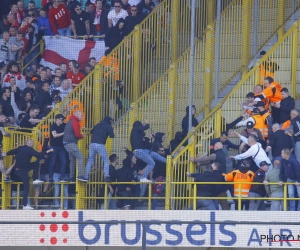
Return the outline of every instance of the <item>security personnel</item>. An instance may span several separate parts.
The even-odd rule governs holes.
[[[269,76],[273,78],[274,78],[275,74],[275,72],[279,70],[279,68],[278,64],[274,62],[269,59],[266,59],[268,60],[262,62],[259,67],[260,67],[260,80],[262,85],[263,83],[265,78]],[[265,51],[261,51],[260,54],[261,58],[262,57],[267,53]]]
[[[262,131],[263,136],[265,139],[272,134],[272,130],[273,120],[270,114],[265,108],[265,104],[263,102],[259,102],[254,106],[258,108],[260,116],[262,117],[262,123],[259,123],[260,128],[258,129],[262,129],[261,133]],[[257,117],[259,120],[258,116]]]
[[[237,197],[239,196],[239,188],[240,184],[235,184],[238,183],[243,183],[245,184],[241,184],[241,197],[248,197],[249,191],[251,187],[251,184],[250,184],[253,180],[255,174],[251,171],[249,170],[250,162],[250,161],[246,159],[242,161],[241,168],[233,171],[227,174],[223,174],[224,177],[227,182],[233,182],[234,184],[234,196]],[[245,209],[249,211],[249,201],[247,200],[242,200],[242,208],[244,204],[245,205]],[[237,211],[238,207],[238,200],[234,199],[235,204],[235,208]]]

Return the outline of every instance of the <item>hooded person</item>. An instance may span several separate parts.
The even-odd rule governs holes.
[[[183,134],[183,133],[179,131],[177,133],[176,131],[175,137],[176,138],[170,141],[169,152],[172,153],[179,145],[183,140],[184,139]]]
[[[144,137],[146,133],[144,132],[150,128],[148,121],[145,121],[144,125],[140,121],[136,121],[133,123],[133,127],[131,132],[130,139],[131,144],[133,153],[135,157],[141,160],[147,164],[146,168],[142,171],[143,173],[140,178],[140,182],[151,182],[147,177],[154,167],[155,165],[154,159],[155,160],[162,162],[166,162],[166,158],[163,157],[156,152],[150,150],[145,147],[145,139]]]
[[[188,132],[189,128],[189,110],[190,106],[187,106],[186,109],[186,116],[183,118],[182,123],[182,129],[183,137],[186,137],[189,131]],[[196,112],[196,109],[194,105],[192,107],[192,127],[197,127],[199,123],[198,122],[196,118],[194,117]]]
[[[159,132],[157,132],[154,137],[154,140],[152,144],[152,150],[155,152],[157,152],[159,149],[160,148],[164,147],[162,143],[164,142],[165,138],[165,133]]]
[[[106,49],[108,49],[113,50],[124,38],[126,34],[125,21],[123,18],[120,18],[115,26],[112,26],[112,27],[108,29],[107,33],[106,33],[104,41],[105,41],[105,45]]]
[[[114,133],[112,125],[113,121],[112,117],[107,116],[101,121],[96,125],[93,128],[90,132],[92,135],[91,143],[89,147],[89,153],[88,162],[86,166],[85,176],[79,177],[78,180],[86,182],[88,181],[90,171],[96,155],[97,153],[102,156],[101,157],[101,158],[104,163],[104,182],[111,182],[109,172],[109,160],[107,151],[105,145],[108,137],[113,138],[114,138]]]

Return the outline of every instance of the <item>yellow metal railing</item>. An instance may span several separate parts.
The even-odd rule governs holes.
[[[29,52],[29,54],[28,54],[20,61],[22,70],[22,72],[34,61],[36,60],[43,55],[45,43],[44,44],[44,39],[40,40],[38,44],[36,44],[37,50],[38,48],[38,53],[35,54],[37,55],[34,55],[26,64],[25,61],[26,57],[28,57],[35,52],[33,51],[34,52]]]
[[[279,68],[274,74],[274,80],[280,83],[284,87],[288,87],[293,97],[298,93],[296,87],[299,80],[298,76],[299,44],[299,21],[294,24],[279,40],[261,59],[252,69],[251,71],[244,75],[241,81],[235,86],[231,92],[197,127],[194,131],[190,132],[184,140],[172,154],[174,159],[168,158],[170,168],[167,170],[172,173],[169,181],[185,180],[185,170],[189,170],[190,163],[189,165],[188,159],[196,154],[203,154],[209,151],[210,139],[220,136],[220,132],[225,130],[225,124],[231,122],[239,117],[242,109],[238,104],[239,100],[243,100],[248,92],[253,92],[255,85],[260,84],[260,66],[263,62],[268,61],[276,62],[279,66]],[[191,142],[182,150],[178,153],[179,148],[190,138],[192,142]],[[181,201],[174,201],[172,208],[182,207]],[[186,189],[184,193],[188,196],[190,195],[190,189],[187,187],[183,187]],[[184,169],[180,173],[177,169]],[[173,188],[170,192],[176,192]]]

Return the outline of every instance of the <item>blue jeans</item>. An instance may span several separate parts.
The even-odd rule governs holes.
[[[57,29],[57,31],[60,36],[71,36],[71,33],[69,27],[65,27],[67,28],[63,28]]]
[[[196,203],[196,210],[216,210],[216,208],[214,202],[211,200],[197,200]],[[193,204],[192,204],[189,209],[189,210],[193,210]]]
[[[297,189],[298,197],[300,197],[300,186],[295,186],[295,184],[291,184],[293,185],[288,185],[288,192],[289,198],[295,198],[295,188]],[[289,205],[290,211],[296,211],[296,206],[295,208],[296,203],[295,200],[289,200]],[[287,181],[288,182],[296,182],[296,180],[292,180],[288,178]],[[298,211],[300,211],[300,201],[298,201]]]
[[[57,157],[59,157],[61,166],[60,169],[60,174],[61,178],[65,178],[65,174],[67,162],[67,152],[64,146],[52,146],[52,147],[54,151],[50,154],[49,169],[49,175],[52,180],[53,178],[53,172]]]
[[[105,145],[96,143],[91,143],[89,147],[89,153],[88,162],[86,166],[85,177],[86,178],[88,179],[89,178],[89,174],[91,170],[92,165],[94,161],[94,159],[97,153],[101,156],[101,158],[104,163],[104,177],[110,176],[109,175],[109,160]]]
[[[114,199],[108,199],[107,202],[107,208],[109,209],[113,209],[111,210],[117,209],[116,204],[116,200]],[[104,204],[105,203],[101,204],[101,210],[104,210]],[[109,197],[113,197],[113,196],[109,191],[108,196]]]
[[[155,165],[154,159],[155,160],[166,163],[166,158],[162,156],[155,152],[151,151],[147,149],[138,149],[133,151],[134,156],[148,164],[147,165],[145,172],[142,176],[143,178],[147,178],[147,177],[154,167]]]
[[[60,197],[60,192],[61,184],[54,184],[54,196],[56,197]],[[53,176],[53,181],[55,182],[59,182],[61,175],[57,173],[54,173]],[[67,198],[68,198],[68,185],[66,184],[64,184],[64,197]],[[64,199],[63,209],[68,209],[68,199]],[[60,199],[55,199],[54,202],[55,207],[60,207]]]
[[[17,198],[13,199],[12,200],[12,205],[14,209],[19,209],[19,200],[18,202]],[[12,191],[12,197],[17,197],[17,191]],[[20,193],[19,197],[22,198],[23,196],[23,191],[20,191]],[[29,205],[30,207],[31,203],[30,199],[29,198],[28,201],[27,205]]]

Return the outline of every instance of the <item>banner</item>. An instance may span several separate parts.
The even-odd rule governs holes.
[[[35,211],[1,211],[1,221],[31,221],[38,224],[0,224],[1,235],[4,240],[0,241],[0,246],[126,246],[142,246],[143,222],[147,222],[146,231],[146,240],[147,246],[158,247],[166,246],[187,247],[204,247],[275,248],[300,248],[300,225],[272,225],[272,222],[296,222],[300,224],[300,220],[297,212],[248,211],[150,211],[90,210],[79,211],[71,210],[66,211],[60,210],[37,210]],[[267,222],[266,225],[250,224],[254,222]],[[224,224],[204,224],[208,222],[224,222]],[[103,224],[92,224],[93,221],[104,221]],[[121,224],[126,221],[137,222],[134,224]],[[236,222],[241,220],[244,224],[236,224]],[[78,222],[82,224],[74,224],[70,222]],[[164,224],[167,220],[170,224]],[[53,224],[44,224],[50,222]]]
[[[90,57],[95,57],[97,62],[104,56],[105,48],[104,41],[100,41],[76,40],[70,38],[64,37],[57,38],[48,36],[44,38],[45,40],[45,49],[40,63],[46,67],[50,67],[53,70],[58,67],[60,63],[65,62],[68,66],[69,60],[76,60],[80,65],[83,70],[85,65],[88,61]]]

